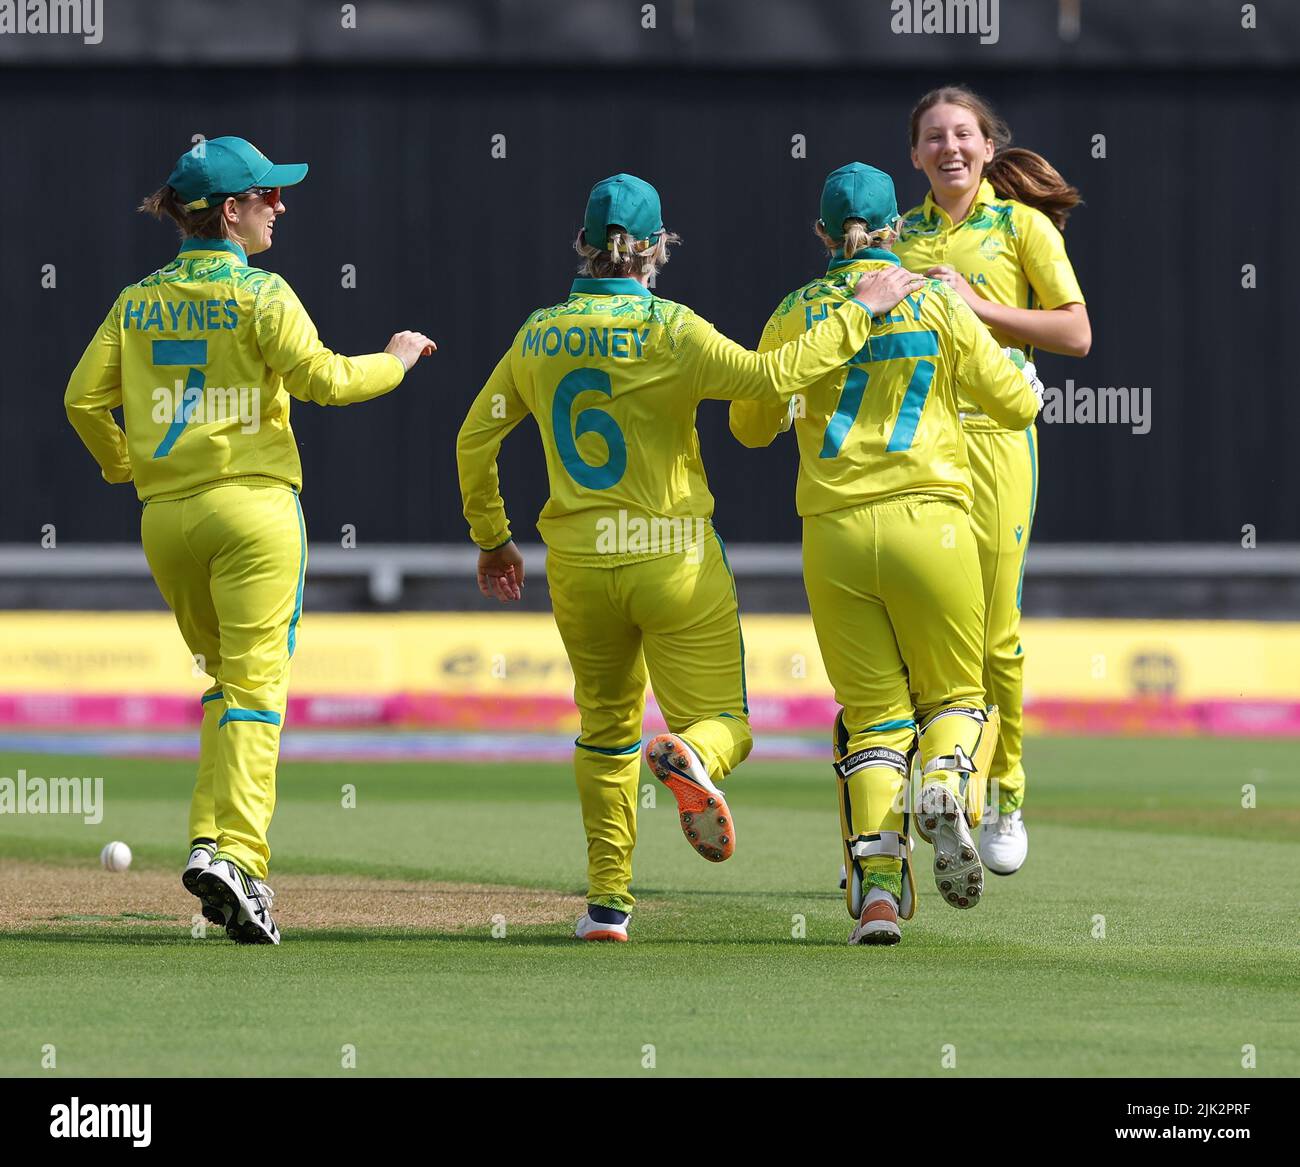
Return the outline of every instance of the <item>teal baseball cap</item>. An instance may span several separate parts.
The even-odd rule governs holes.
[[[591,189],[584,216],[584,231],[587,244],[603,250],[607,249],[608,228],[612,225],[621,225],[635,240],[651,240],[656,244],[663,231],[660,198],[655,188],[645,181],[630,174],[621,173],[600,181]]]
[[[833,171],[826,179],[820,201],[820,219],[826,234],[837,238],[843,235],[845,221],[851,218],[863,219],[870,231],[891,225],[898,216],[895,188],[892,178],[885,172],[860,162],[853,162]]]
[[[188,210],[204,209],[216,204],[215,195],[229,196],[258,186],[271,188],[294,185],[302,181],[309,169],[306,163],[275,165],[252,144],[239,137],[225,136],[200,142],[181,156],[167,181]]]

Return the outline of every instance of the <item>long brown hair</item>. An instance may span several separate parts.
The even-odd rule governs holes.
[[[909,138],[913,148],[917,146],[921,120],[925,113],[936,105],[951,104],[964,108],[973,114],[984,137],[994,142],[995,151],[992,160],[985,165],[983,173],[999,196],[1013,199],[1042,211],[1062,231],[1071,211],[1083,201],[1078,190],[1072,185],[1042,156],[1028,149],[1011,146],[1012,134],[1007,124],[985,100],[964,86],[946,86],[928,92],[912,110],[909,121]]]

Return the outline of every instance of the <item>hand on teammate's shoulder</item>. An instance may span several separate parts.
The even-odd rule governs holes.
[[[415,365],[421,356],[428,356],[437,350],[436,343],[421,332],[413,331],[405,331],[394,334],[384,351],[397,356],[408,371]]]
[[[892,266],[886,269],[878,269],[863,273],[856,285],[853,296],[875,316],[887,314],[904,298],[927,282],[925,277],[900,266]]]

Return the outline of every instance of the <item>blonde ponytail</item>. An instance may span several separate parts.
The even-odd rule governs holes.
[[[852,218],[845,221],[843,235],[837,237],[829,234],[819,219],[813,222],[813,230],[831,255],[839,254],[849,259],[866,248],[889,249],[898,238],[898,229],[892,225],[869,231],[865,221],[859,218]]]
[[[611,226],[605,248],[595,247],[586,240],[585,229],[580,231],[574,243],[574,250],[584,259],[578,270],[590,278],[638,278],[642,276],[654,276],[669,259],[669,245],[680,242],[680,237],[674,232],[664,231],[654,246],[644,250],[637,249],[638,240],[633,239],[621,226]]]

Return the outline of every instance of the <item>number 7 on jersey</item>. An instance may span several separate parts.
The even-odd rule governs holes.
[[[820,458],[834,458],[838,455],[860,411],[872,373],[884,371],[876,368],[892,361],[915,360],[916,364],[909,380],[886,447],[887,453],[902,452],[911,448],[936,367],[933,361],[922,358],[938,356],[938,336],[932,329],[870,337],[862,352],[850,363],[838,406],[825,431]]]

